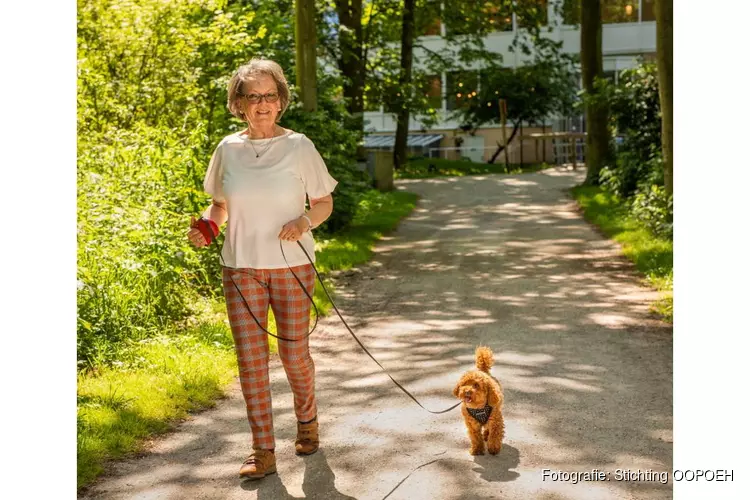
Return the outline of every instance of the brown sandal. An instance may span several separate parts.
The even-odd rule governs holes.
[[[239,473],[240,477],[251,479],[260,479],[268,475],[276,472],[275,454],[267,450],[259,449],[255,449],[252,453],[244,462]]]
[[[315,453],[319,447],[319,442],[318,423],[317,418],[314,421],[303,424],[299,422],[297,424],[297,438],[295,442],[295,447],[297,455],[309,455]]]

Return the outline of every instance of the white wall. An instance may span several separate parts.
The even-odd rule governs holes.
[[[617,71],[635,66],[637,62],[637,54],[656,52],[656,29],[655,22],[641,22],[637,23],[605,24],[602,30],[603,71]],[[487,49],[500,55],[504,66],[515,67],[524,63],[529,57],[519,53],[513,53],[508,50],[515,35],[514,32],[499,32],[488,35],[485,39]],[[580,30],[574,27],[557,25],[552,32],[543,34],[552,39],[563,42],[563,51],[567,53],[578,53],[580,49]],[[365,112],[365,131],[370,132],[395,132],[396,127],[395,115],[379,112]],[[446,47],[446,42],[441,36],[427,36],[420,39],[421,43],[430,50],[439,51]],[[457,122],[445,118],[432,129],[452,129],[458,126]],[[420,123],[412,118],[409,125],[409,131],[419,131],[422,127]],[[415,66],[419,67],[419,62],[424,53],[421,49],[415,49],[414,58]],[[553,8],[550,4],[548,17],[553,24],[554,13]],[[463,69],[480,69],[475,65],[467,65]],[[445,99],[441,116],[450,115],[445,109]],[[446,79],[444,73],[442,77],[444,94]],[[455,67],[461,68],[460,62]]]

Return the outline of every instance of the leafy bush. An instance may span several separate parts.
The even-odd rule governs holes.
[[[652,149],[650,158],[643,160],[639,153],[626,149],[619,152],[616,158],[616,163],[614,167],[604,167],[600,173],[600,184],[609,191],[624,199],[630,198],[643,184],[649,186],[653,184],[663,185],[663,163],[660,152]]]
[[[652,185],[651,186],[638,192],[633,198],[631,205],[631,212],[635,217],[646,225],[650,231],[659,236],[671,239],[673,235],[673,197],[667,195],[664,186]]]
[[[178,331],[175,324],[191,317],[201,295],[221,294],[220,269],[215,247],[197,252],[185,237],[190,214],[198,215],[210,202],[201,185],[213,149],[223,137],[245,126],[226,111],[226,85],[234,69],[256,55],[274,59],[286,69],[288,81],[294,82],[294,49],[288,28],[293,25],[293,2],[286,0],[251,5],[223,0],[81,0],[78,5],[78,356],[80,367],[92,367],[122,359],[133,344],[158,334]],[[346,113],[342,103],[333,98],[341,82],[328,75],[319,76],[319,112],[305,113],[294,103],[281,123],[312,138],[339,184],[336,191],[335,212],[320,231],[330,233],[343,229],[351,222],[367,182],[353,164],[357,136],[344,127]]]
[[[672,198],[668,197],[663,186],[664,167],[661,152],[661,123],[659,103],[657,69],[654,63],[646,63],[622,72],[617,85],[604,81],[597,82],[602,98],[606,99],[611,113],[612,124],[616,134],[624,139],[618,148],[615,166],[602,168],[600,179],[602,187],[628,202],[631,215],[644,223],[646,227],[656,235],[671,238],[672,234]]]
[[[625,70],[620,74],[617,86],[610,84],[609,103],[612,120],[618,134],[624,138],[622,149],[637,155],[639,160],[646,161],[653,156],[653,150],[661,150],[661,121],[657,68],[655,63],[644,63],[631,69]]]
[[[88,137],[93,143],[82,141],[78,161],[78,356],[81,364],[90,366],[114,359],[119,349],[116,344],[127,340],[136,341],[170,328],[173,322],[190,315],[190,304],[196,301],[199,292],[209,292],[216,287],[209,278],[210,274],[219,275],[215,257],[208,252],[196,252],[185,239],[187,213],[195,213],[201,197],[194,183],[197,168],[204,163],[205,152],[188,145],[203,133],[199,128],[187,136],[168,130],[139,127],[134,131],[113,130],[104,136]]]
[[[612,133],[620,139],[616,144],[617,160],[600,174],[600,182],[615,193],[622,197],[629,197],[634,193],[639,183],[651,176],[652,166],[647,165],[661,149],[661,123],[659,105],[657,70],[654,63],[644,63],[634,68],[622,71],[617,85],[608,80],[597,79],[595,83],[596,93],[583,96],[582,105],[603,105],[609,108]]]

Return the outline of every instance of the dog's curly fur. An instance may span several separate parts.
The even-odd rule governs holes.
[[[495,455],[501,450],[504,433],[504,424],[502,409],[504,399],[502,386],[498,380],[490,374],[490,369],[494,361],[492,350],[488,347],[481,346],[476,349],[475,356],[477,369],[466,372],[459,380],[453,392],[454,396],[462,400],[462,413],[471,443],[470,454],[475,455],[483,455],[485,450],[485,442],[486,440],[488,453]],[[479,409],[484,408],[487,403],[493,408],[487,421],[484,425],[470,415],[466,408]]]

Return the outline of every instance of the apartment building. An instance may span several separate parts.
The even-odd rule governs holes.
[[[459,123],[449,116],[466,98],[466,89],[477,88],[480,68],[476,67],[463,68],[457,67],[455,71],[430,76],[428,95],[438,112],[439,122],[427,130],[414,116],[410,121],[408,146],[412,153],[453,158],[467,157],[475,161],[486,161],[493,153],[497,143],[502,141],[502,131],[499,124],[488,124],[479,129],[473,136],[459,129]],[[603,67],[605,76],[616,81],[621,70],[636,66],[640,58],[653,58],[656,50],[656,27],[653,0],[602,0],[602,32]],[[508,50],[518,29],[524,29],[515,14],[505,15],[498,11],[488,17],[486,22],[491,23],[493,31],[484,39],[489,50],[502,56],[502,65],[508,67],[521,66],[525,61],[523,54]],[[562,43],[562,50],[567,53],[580,53],[580,31],[575,25],[576,9],[564,9],[559,15],[554,6],[555,0],[536,0],[545,6],[547,17],[547,25],[552,27],[552,31],[544,35]],[[365,149],[392,149],[396,127],[396,115],[388,112],[381,105],[380,109],[365,111]],[[558,153],[553,144],[548,142],[545,149],[532,141],[513,141],[511,163],[549,161]],[[529,124],[523,124],[523,135],[544,132],[564,131],[583,132],[585,127],[582,117],[553,117],[542,127],[533,127]],[[437,51],[446,47],[445,25],[437,21],[419,40],[429,50]],[[415,50],[414,59],[416,65],[420,65],[420,50]],[[505,133],[510,135],[510,126]]]

